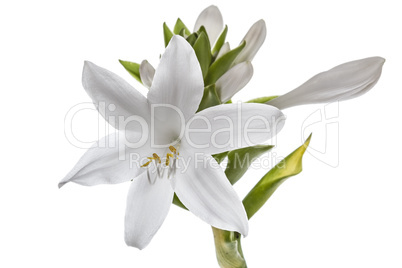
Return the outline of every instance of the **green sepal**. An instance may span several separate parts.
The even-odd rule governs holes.
[[[218,95],[216,91],[215,84],[213,84],[204,88],[204,93],[198,109],[197,112],[201,111],[207,108],[221,104],[221,102]]]
[[[187,36],[191,34],[191,32],[189,30],[181,20],[182,19],[178,18],[174,27],[173,32],[175,34],[180,34],[183,29],[184,29],[184,32]]]
[[[185,29],[182,29],[179,33],[178,35],[183,36],[181,37],[186,38],[187,35],[185,33]]]
[[[207,85],[214,84],[221,76],[229,70],[232,64],[238,55],[244,48],[247,42],[243,41],[240,46],[230,51],[215,61],[210,67],[207,75],[204,81],[206,86]]]
[[[279,96],[269,96],[267,97],[261,97],[250,100],[245,103],[265,103],[269,101],[278,97]]]
[[[228,30],[228,26],[226,24],[224,29],[216,41],[214,46],[212,50],[212,55],[216,56],[219,51],[225,42]]]
[[[210,65],[212,56],[210,50],[211,52],[210,44],[207,35],[203,32],[201,32],[193,46],[195,53],[200,64],[201,69],[202,71],[203,77],[204,79],[208,71],[208,69]]]
[[[199,30],[195,32],[199,35],[202,33],[204,33],[208,38],[209,41],[209,37],[205,27],[202,25],[199,29]]]
[[[225,152],[224,152],[217,154],[211,156],[218,162],[219,165],[225,158],[226,158],[229,152],[227,151]]]
[[[186,39],[189,43],[192,47],[195,43],[198,37],[198,34],[197,33],[193,33],[186,38]]]
[[[284,159],[281,161],[266,174],[262,178],[255,186],[247,195],[243,200],[243,204],[247,213],[249,219],[262,207],[275,191],[285,180],[292,176],[299,174],[302,170],[302,158],[310,142],[312,134],[310,134],[305,143],[294,151]]]
[[[172,203],[176,205],[181,208],[186,209],[184,210],[188,210],[180,200],[175,193],[173,199]]]
[[[141,83],[142,83],[139,70],[140,66],[140,64],[132,62],[120,60],[119,61],[122,65],[135,79]]]
[[[228,163],[226,168],[225,173],[228,179],[232,185],[236,183],[246,172],[253,162],[260,156],[274,147],[273,145],[258,145],[234,150],[228,153]]]
[[[166,24],[167,23],[163,23],[163,31],[165,47],[167,47],[167,45],[168,45],[170,41],[173,36],[173,33],[172,32]]]

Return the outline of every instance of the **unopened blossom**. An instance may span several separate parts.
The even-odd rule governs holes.
[[[328,103],[336,101],[341,101],[358,97],[367,92],[376,84],[380,77],[385,59],[378,57],[371,57],[345,63],[337,66],[327,71],[317,74],[300,86],[293,90],[266,103],[280,109],[284,109],[295,106],[307,104],[322,103]]]
[[[266,37],[266,26],[264,20],[260,20],[253,24],[240,43],[240,45],[243,41],[247,42],[244,48],[239,54],[234,61],[231,68],[221,77],[216,82],[216,89],[218,94],[223,102],[230,100],[236,93],[246,86],[253,76],[253,67],[251,62],[258,51],[264,42]],[[211,5],[201,12],[196,21],[194,28],[194,32],[198,31],[201,26],[204,26],[210,41],[211,47],[213,47],[217,39],[224,29],[222,14],[216,6]],[[152,79],[154,71],[148,62],[143,63],[141,64],[140,73],[141,77],[145,77],[143,84],[149,88],[149,85],[152,84]],[[230,44],[227,42],[222,45],[215,58],[218,59],[230,51]]]

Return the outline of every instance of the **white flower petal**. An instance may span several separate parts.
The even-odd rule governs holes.
[[[228,52],[230,51],[230,44],[227,42],[225,42],[219,51],[217,55],[216,60],[223,56],[224,55]]]
[[[127,199],[127,203],[125,219],[125,241],[127,245],[141,249],[145,248],[159,229],[167,215],[173,199],[173,191],[170,182],[167,178],[157,178],[155,173],[146,171],[138,177],[133,180],[130,187]]]
[[[189,147],[198,152],[202,152],[208,154],[215,154],[239,148],[251,146],[264,142],[277,134],[282,128],[284,124],[285,118],[282,112],[277,108],[263,104],[249,103],[238,103],[236,104],[228,104],[211,107],[196,114],[188,123],[186,127],[185,139],[182,140],[183,146]]]
[[[75,182],[75,183],[87,186],[92,186],[100,184],[113,184],[120,183],[131,180],[145,170],[134,163],[130,163],[130,153],[136,153],[142,158],[153,154],[148,144],[136,149],[132,149],[124,146],[124,144],[129,144],[124,141],[122,136],[114,133],[103,138],[96,143],[89,149],[85,153],[74,167],[60,182],[58,186],[60,187],[69,182]],[[138,141],[139,134],[134,132],[129,139],[131,142]]]
[[[151,64],[146,60],[143,60],[141,64],[139,70],[142,83],[148,88],[152,88],[151,87],[155,72],[155,70]]]
[[[204,88],[202,72],[197,58],[193,49],[185,39],[178,35],[174,35],[160,61],[160,63],[156,71],[150,91],[148,93],[148,100],[150,104],[166,104],[171,105],[179,109],[183,114],[185,118],[191,117],[197,110],[203,94]]]
[[[117,75],[90,62],[86,61],[83,69],[82,82],[85,89],[88,94],[92,99],[100,114],[114,127],[122,129],[121,127],[116,125],[118,121],[119,116],[123,116],[125,118],[135,115],[143,117],[144,119],[148,118],[148,107],[146,98],[134,88]],[[110,120],[111,117],[114,120]]]
[[[252,60],[264,42],[266,37],[266,26],[264,20],[260,20],[253,24],[252,26],[249,30],[241,42],[246,41],[246,45],[245,47],[240,53],[235,60],[233,64],[234,65],[235,65],[241,62],[248,61],[252,61]]]
[[[227,102],[240,90],[249,82],[253,75],[253,68],[251,62],[247,61],[238,64],[227,71],[224,75],[219,78],[215,84],[216,86],[216,90],[222,102]]]
[[[322,73],[319,73],[297,88],[266,103],[280,109],[284,109],[294,106],[307,104],[322,103],[345,100],[357,97],[365,93],[375,85],[381,76],[382,68],[385,61],[382,57],[371,57],[342,64]]]
[[[213,5],[211,5],[202,11],[198,17],[195,24],[194,28],[194,32],[198,31],[201,26],[204,26],[207,32],[210,41],[211,49],[219,36],[222,31],[224,26],[223,24],[223,20],[222,15],[217,7]]]
[[[187,168],[177,169],[175,178],[172,181],[175,192],[183,204],[194,214],[199,217],[210,225],[225,230],[236,231],[246,236],[248,233],[248,222],[246,213],[241,201],[226,177],[222,169],[216,161],[211,156],[199,155],[194,159],[195,155],[184,148],[182,148],[179,153],[184,161],[189,164]]]

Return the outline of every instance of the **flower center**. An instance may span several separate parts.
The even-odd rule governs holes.
[[[170,164],[170,159],[174,159],[173,160],[177,159],[179,154],[177,150],[174,146],[169,146],[170,153],[169,151],[166,155],[165,166],[167,166],[167,168]],[[152,157],[147,157],[148,160],[150,160],[141,166],[142,167],[147,167],[154,159],[158,167],[158,164],[161,165],[162,161],[158,154],[154,153],[153,153]]]
[[[165,172],[167,172],[167,178],[170,179],[170,178],[175,176],[176,170],[176,160],[178,159],[178,155],[179,155],[178,149],[173,146],[169,146],[169,150],[166,154],[166,159],[161,159],[158,154],[154,153],[153,153],[152,157],[147,157],[148,161],[140,167],[146,167],[150,165],[154,160],[155,162],[155,168],[154,173],[156,170],[157,176],[151,176],[150,173],[150,168],[147,168],[147,170],[148,180],[150,184],[154,184],[158,178],[160,179],[165,178]]]

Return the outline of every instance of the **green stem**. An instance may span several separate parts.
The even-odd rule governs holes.
[[[247,268],[246,262],[244,258],[241,246],[241,236],[239,233],[230,231],[223,230],[212,227],[214,237],[217,260],[221,268]]]

